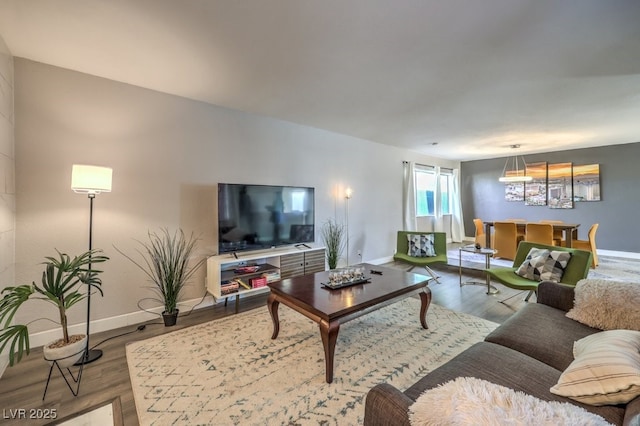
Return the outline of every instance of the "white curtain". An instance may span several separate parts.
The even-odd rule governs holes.
[[[436,185],[434,197],[434,219],[433,228],[435,232],[446,232],[442,210],[442,192],[440,175],[441,171],[440,167],[435,167],[435,178]]]
[[[415,196],[415,162],[405,162],[403,164],[403,226],[405,231],[417,231]]]
[[[451,237],[453,242],[462,242],[465,235],[464,228],[464,224],[461,201],[459,169],[453,169],[452,195],[451,199],[452,204],[451,209],[452,216],[451,231]]]

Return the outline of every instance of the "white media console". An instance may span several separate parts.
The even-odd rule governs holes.
[[[251,279],[265,275],[282,279],[318,272],[325,270],[325,247],[309,247],[299,246],[272,249],[253,252],[243,252],[237,253],[237,257],[230,253],[212,256],[207,259],[207,291],[217,300],[226,299],[232,296],[236,296],[236,307],[240,296],[249,294],[270,291],[267,286],[252,288],[239,287],[237,292],[223,294],[222,283],[232,280],[238,279],[248,285]],[[238,272],[239,268],[256,265],[257,271],[247,272]]]

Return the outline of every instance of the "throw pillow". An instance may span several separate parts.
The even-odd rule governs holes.
[[[540,281],[540,277],[549,253],[548,249],[531,248],[525,259],[516,271],[516,274],[530,280]]]
[[[414,257],[432,257],[436,256],[434,244],[434,238],[433,234],[407,234],[408,242],[409,242],[408,255]]]
[[[640,331],[630,330],[610,330],[591,335],[581,339],[574,343],[574,360],[562,374],[557,384],[550,389],[551,393],[567,397],[582,403],[593,405],[608,405],[623,404],[629,402],[640,394]]]
[[[540,280],[547,280],[557,282],[561,280],[572,254],[570,252],[560,251],[550,251],[540,274]]]
[[[532,425],[549,425],[560,426],[589,425],[593,426],[610,425],[605,419],[578,406],[568,402],[544,401],[531,395],[473,377],[459,377],[435,388],[425,391],[409,408],[409,417],[411,426],[442,425],[492,425],[505,424],[517,426]]]
[[[578,282],[575,289],[574,307],[566,315],[567,317],[594,328],[604,330],[621,329],[636,330],[640,331],[640,283],[610,281],[597,279],[583,279]]]

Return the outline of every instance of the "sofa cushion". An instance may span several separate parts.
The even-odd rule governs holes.
[[[408,251],[407,255],[414,257],[432,257],[436,256],[434,244],[434,236],[431,234],[408,234],[407,237],[409,245]]]
[[[570,252],[558,251],[553,250],[549,254],[547,258],[541,274],[541,280],[547,280],[555,282],[560,282],[572,255]]]
[[[535,248],[531,248],[525,259],[515,272],[517,275],[530,280],[541,281],[541,274],[549,254],[549,250],[533,247]]]
[[[621,282],[597,279],[583,279],[578,282],[575,289],[575,301],[574,306],[565,316],[592,327],[607,330],[619,329],[640,330],[640,290],[640,283]]]
[[[551,251],[546,249],[534,247],[530,249],[528,255],[516,271],[516,274],[524,278],[537,281],[546,280],[556,282],[560,282],[571,257],[571,253],[564,251]]]
[[[584,408],[588,411],[600,415],[612,424],[622,424],[625,411],[622,406],[606,406],[598,407],[579,403],[564,397],[552,394],[549,390],[559,379],[561,371],[547,365],[524,354],[502,346],[486,342],[481,342],[472,346],[443,365],[429,373],[405,391],[406,395],[414,401],[426,390],[436,387],[458,377],[474,377],[526,393],[546,401],[571,402]]]
[[[459,377],[440,386],[425,391],[408,409],[411,426],[444,425],[471,425],[475,424],[490,425],[506,424],[521,425],[531,425],[535,424],[561,426],[588,425],[597,426],[611,426],[603,418],[569,402],[546,401],[524,393],[480,379],[469,377]]]
[[[551,392],[555,394],[565,396],[584,403],[596,405],[621,404],[629,402],[640,394],[640,331],[630,330],[610,330],[588,336],[577,341],[574,346],[575,359],[562,374],[557,384],[551,388]]]
[[[573,360],[573,345],[576,340],[600,331],[564,317],[566,312],[538,303],[533,303],[525,306],[516,314],[507,319],[503,324],[488,335],[484,340],[511,348],[534,358],[559,370],[564,370]]]

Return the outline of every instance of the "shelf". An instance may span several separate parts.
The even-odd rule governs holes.
[[[207,290],[216,300],[227,300],[235,296],[236,308],[237,313],[239,298],[251,293],[270,292],[269,286],[248,289],[241,286],[236,293],[221,294],[221,283],[228,280],[241,279],[248,284],[250,278],[257,277],[270,272],[280,272],[281,279],[325,270],[325,247],[302,248],[298,246],[280,249],[238,254],[240,255],[225,254],[207,257],[207,271],[206,284]],[[235,269],[247,266],[259,266],[257,271],[245,273],[234,273]]]
[[[268,286],[264,286],[262,287],[247,289],[243,287],[240,287],[237,292],[230,293],[226,294],[222,294],[220,295],[220,299],[222,299],[239,295],[254,293],[264,292],[269,291],[269,287]]]
[[[225,281],[230,280],[236,278],[247,278],[260,275],[266,272],[271,271],[278,270],[279,267],[269,264],[261,264],[255,266],[259,266],[259,269],[253,272],[245,273],[235,273],[234,270],[236,267],[231,268],[227,270],[221,270],[220,277],[221,281]]]

